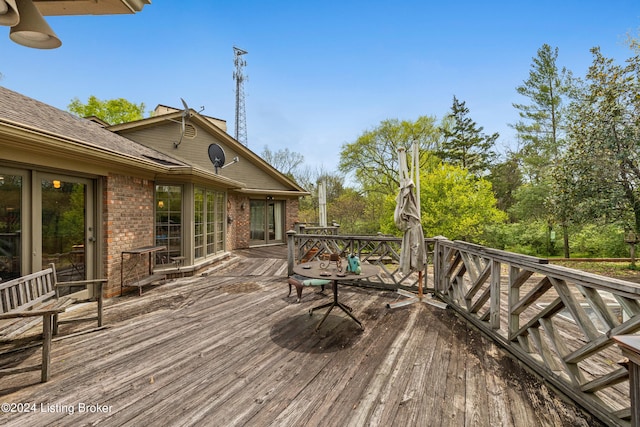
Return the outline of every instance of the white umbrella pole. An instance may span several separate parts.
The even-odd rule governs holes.
[[[418,211],[419,216],[421,217],[420,192],[420,176],[419,153],[419,146],[414,142],[412,145],[412,154],[414,177],[414,182],[416,190],[416,199]]]
[[[412,145],[412,171],[416,192],[416,201],[417,205],[418,217],[421,218],[420,193],[420,180],[419,157],[419,148],[415,141]],[[423,271],[422,268],[419,272],[418,289],[418,299],[422,302],[423,296]]]

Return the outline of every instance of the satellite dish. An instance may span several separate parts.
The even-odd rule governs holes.
[[[223,167],[225,163],[225,155],[224,151],[220,145],[216,144],[210,144],[208,148],[208,152],[209,158],[214,166],[216,175],[218,173],[218,169]]]
[[[237,156],[233,158],[232,162],[225,165],[226,158],[224,151],[220,145],[216,144],[210,144],[208,148],[208,152],[209,158],[213,165],[215,169],[215,173],[218,174],[218,169],[222,169],[229,166],[239,162],[239,157]]]
[[[178,148],[179,144],[180,145],[185,134],[186,128],[186,123],[189,119],[191,116],[190,109],[186,102],[185,102],[183,98],[180,98],[184,108],[181,115],[181,133],[179,141],[176,143],[174,143],[174,148]]]

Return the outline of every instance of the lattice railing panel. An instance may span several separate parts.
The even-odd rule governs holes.
[[[624,425],[630,413],[628,370],[618,364],[623,357],[612,336],[640,333],[640,285],[548,264],[546,260],[492,249],[463,242],[439,239],[435,248],[435,287],[439,296],[535,370],[577,401],[605,419]]]
[[[354,236],[315,234],[296,234],[290,235],[289,246],[293,246],[294,262],[303,262],[317,260],[328,254],[337,253],[344,257],[349,254],[353,254],[359,257],[362,262],[380,266],[380,274],[369,278],[361,280],[361,284],[392,289],[402,288],[417,291],[419,278],[418,271],[413,271],[408,274],[403,274],[398,270],[401,248],[402,238],[385,236]],[[433,254],[434,239],[424,239],[428,254]],[[427,272],[425,271],[423,276],[426,280]]]

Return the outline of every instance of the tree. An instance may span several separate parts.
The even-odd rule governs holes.
[[[496,155],[493,149],[499,134],[486,135],[482,132],[484,127],[479,127],[469,116],[469,108],[454,96],[451,111],[447,118],[451,120],[451,125],[441,127],[442,135],[442,141],[438,153],[442,160],[468,170],[474,175],[479,176],[486,172],[496,159]]]
[[[328,199],[328,219],[336,222],[340,225],[340,229],[343,234],[349,234],[368,235],[375,234],[378,230],[377,216],[371,217],[372,212],[369,201],[362,194],[351,188],[347,188],[335,199]]]
[[[493,190],[497,200],[497,208],[505,212],[509,212],[516,203],[516,191],[523,185],[522,176],[518,166],[518,160],[512,152],[506,160],[495,165],[491,169],[490,175],[486,178],[491,182]],[[511,220],[516,219],[512,217]]]
[[[112,125],[139,120],[144,118],[145,103],[136,104],[122,98],[107,100],[101,100],[92,95],[88,99],[86,104],[82,103],[77,97],[72,99],[71,103],[68,106],[68,111],[80,117],[87,117],[94,116]]]
[[[295,180],[295,173],[298,168],[304,161],[304,156],[299,153],[290,151],[288,148],[281,149],[273,153],[266,144],[261,154],[261,156],[264,160],[276,169],[282,173]]]
[[[519,110],[521,120],[512,126],[517,132],[519,140],[522,144],[520,151],[520,158],[523,164],[526,176],[532,181],[537,181],[546,175],[547,169],[557,157],[563,142],[562,138],[564,125],[563,102],[570,89],[571,74],[564,68],[559,72],[556,62],[558,54],[558,48],[553,49],[545,43],[537,52],[537,57],[534,57],[528,79],[515,89],[522,96],[528,98],[530,104],[518,103],[512,105]]]
[[[417,143],[421,152],[420,165],[424,165],[426,161],[426,153],[432,151],[436,146],[439,133],[435,123],[435,117],[421,116],[415,122],[392,119],[382,121],[378,127],[372,130],[364,132],[355,142],[344,144],[341,149],[339,168],[344,173],[354,173],[356,180],[365,192],[376,192],[383,195],[392,194],[399,188],[399,171],[397,150],[400,146],[409,149],[413,143]]]
[[[491,184],[486,179],[476,177],[467,170],[450,164],[443,163],[429,171],[423,170],[421,176],[421,189],[420,193],[421,211],[421,220],[425,236],[443,235],[450,239],[458,239],[481,244],[485,242],[484,235],[487,227],[504,222],[507,215],[496,207],[496,200],[491,188]],[[393,210],[395,206],[395,198],[390,195],[385,202],[385,213],[381,228],[383,232],[397,234],[393,220]]]
[[[571,216],[571,205],[566,204],[569,200],[557,196],[552,202],[549,198],[553,195],[554,184],[551,169],[555,165],[564,145],[564,107],[563,102],[570,92],[571,74],[564,68],[559,71],[557,66],[558,48],[554,49],[544,43],[534,58],[528,79],[515,89],[522,96],[528,98],[530,104],[514,103],[513,106],[519,110],[520,121],[513,125],[521,144],[519,156],[528,185],[519,190],[521,206],[514,208],[525,215],[520,219],[545,219],[548,223],[549,235],[552,231],[552,224],[555,220],[560,223],[563,229],[565,257],[569,257],[568,223]]]
[[[299,185],[309,192],[311,196],[307,196],[301,199],[299,205],[299,220],[302,222],[319,223],[319,205],[318,184],[323,181],[326,183],[327,217],[328,222],[339,221],[333,210],[333,203],[340,198],[345,190],[344,185],[344,177],[339,174],[329,172],[321,168],[314,170],[308,167],[297,170],[295,178]]]
[[[562,189],[571,193],[573,202],[579,205],[582,215],[592,218],[600,218],[607,216],[612,219],[623,220],[627,217],[632,217],[631,229],[640,236],[640,95],[640,56],[635,56],[627,60],[624,66],[616,65],[613,60],[602,55],[599,48],[592,48],[594,59],[588,71],[585,84],[581,91],[582,96],[571,104],[572,119],[569,128],[571,142],[562,161],[568,179]]]

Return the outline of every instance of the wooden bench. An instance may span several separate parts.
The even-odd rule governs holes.
[[[146,246],[143,247],[127,250],[121,252],[121,295],[124,287],[137,287],[140,295],[142,295],[142,290],[143,286],[153,283],[166,278],[166,274],[158,273],[154,274],[153,269],[154,264],[153,257],[155,253],[166,249],[166,246]],[[143,276],[137,267],[142,263],[145,256],[148,256],[148,275]],[[125,274],[126,267],[125,264],[125,255],[134,263],[128,267],[129,274]],[[126,276],[135,275],[132,281],[127,280]]]
[[[45,382],[49,379],[50,354],[52,335],[58,334],[58,325],[62,323],[93,321],[97,321],[98,327],[102,327],[103,319],[103,308],[102,287],[106,279],[99,279],[65,282],[57,282],[55,265],[51,264],[47,269],[5,282],[0,282],[0,335],[6,340],[11,340],[30,325],[25,322],[26,318],[42,316],[43,331],[42,354],[42,364],[16,368],[0,369],[0,377],[40,369],[41,373],[41,382]],[[97,301],[97,316],[80,318],[58,319],[59,314],[64,312],[72,304],[85,301]],[[84,286],[89,294],[80,296],[76,293],[66,296],[60,296],[60,289]]]

